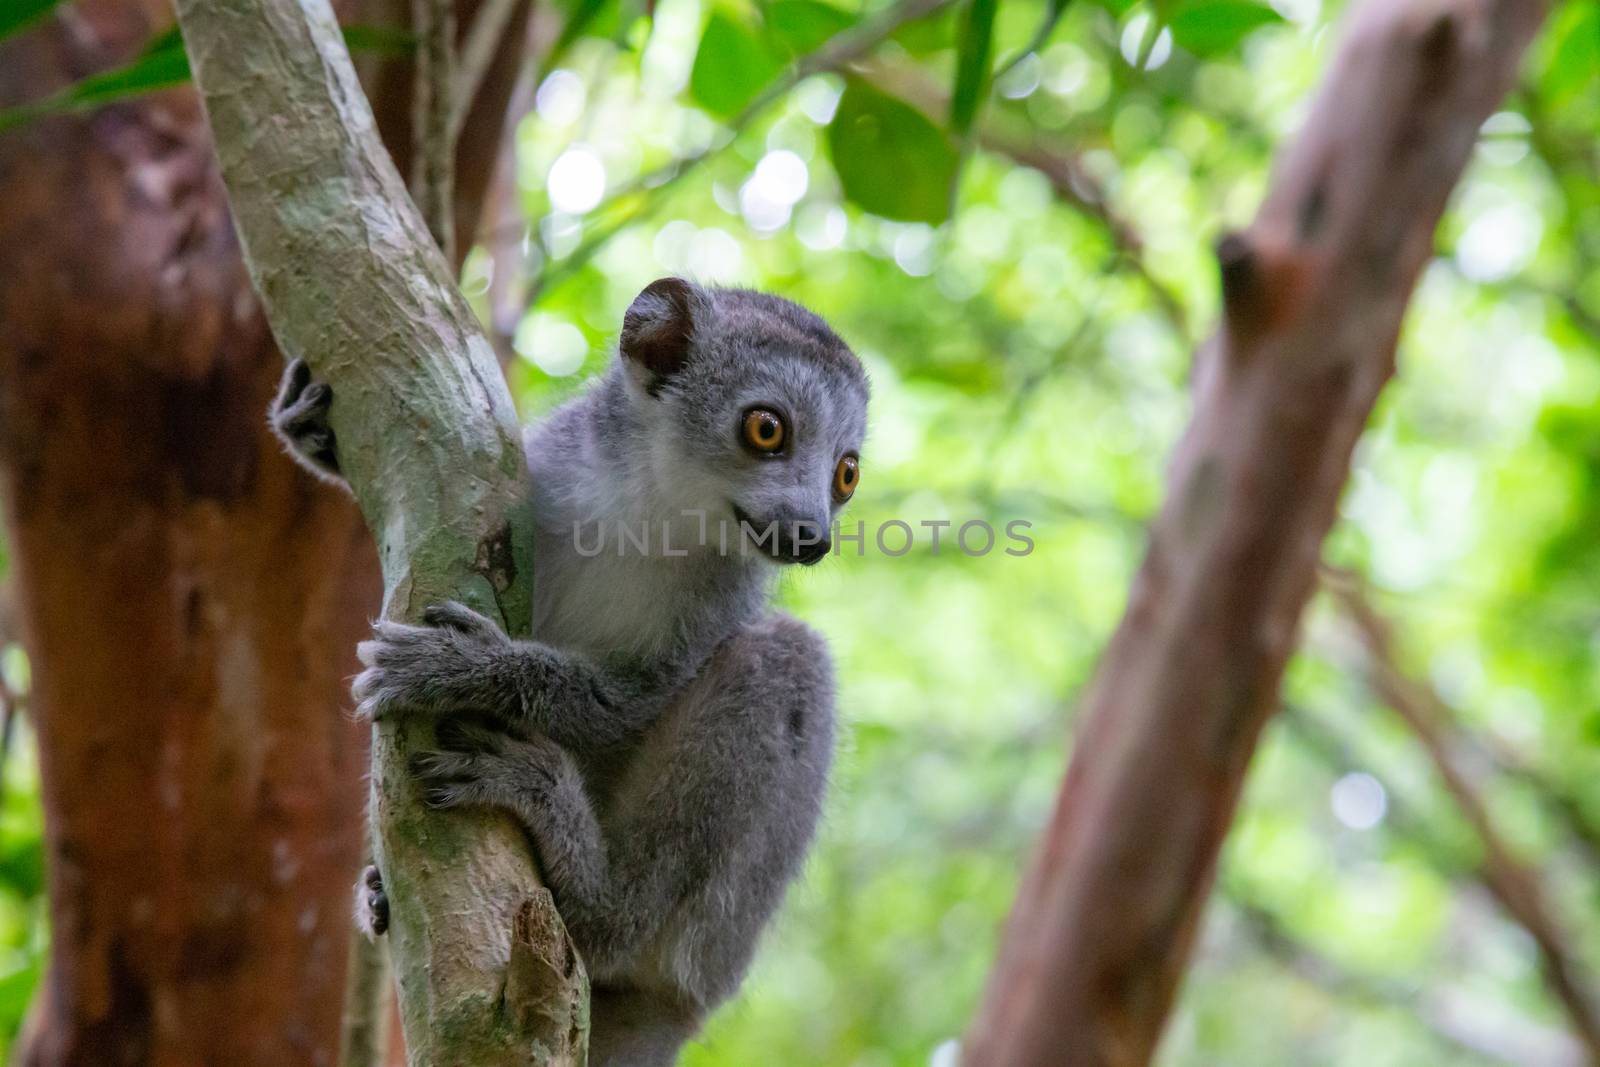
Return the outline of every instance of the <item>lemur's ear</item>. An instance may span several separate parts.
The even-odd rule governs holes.
[[[634,300],[625,314],[620,341],[620,353],[633,365],[648,392],[655,396],[663,383],[681,369],[687,360],[697,312],[706,308],[705,294],[693,284],[680,278],[668,277],[652,282]]]

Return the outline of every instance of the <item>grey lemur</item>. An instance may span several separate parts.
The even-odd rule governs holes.
[[[593,979],[591,1063],[603,1067],[670,1064],[710,1010],[734,992],[815,831],[834,745],[834,682],[826,644],[813,630],[768,607],[776,560],[810,564],[827,554],[832,519],[856,489],[869,392],[857,358],[821,319],[789,301],[756,292],[708,289],[671,277],[647,286],[625,313],[618,360],[588,390],[559,408],[527,434],[535,565],[532,640],[511,640],[490,620],[451,602],[427,610],[424,627],[378,622],[354,688],[360,715],[436,715],[440,750],[415,756],[411,767],[430,805],[481,805],[508,810],[526,826],[543,873]],[[332,391],[293,364],[272,411],[272,424],[302,461],[322,475],[338,476],[338,446],[326,418]],[[387,909],[375,871],[365,889],[380,929]]]

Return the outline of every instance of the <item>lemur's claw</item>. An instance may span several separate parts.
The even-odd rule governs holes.
[[[542,796],[577,773],[571,759],[558,745],[541,735],[515,736],[476,722],[446,718],[436,728],[441,749],[413,754],[407,764],[426,804],[436,809],[470,806],[496,808],[513,811],[525,810],[528,798]]]
[[[374,638],[357,645],[357,656],[365,667],[352,684],[358,718],[379,722],[394,713],[423,714],[435,717],[464,713],[508,719],[519,710],[519,698],[503,677],[503,651],[510,641],[494,622],[458,603],[433,604],[424,614],[429,625],[411,625],[382,620],[374,624]]]
[[[508,740],[507,732],[478,723],[458,718],[441,719],[436,727],[436,737],[441,747],[451,752],[468,754],[477,753],[496,755],[503,751]]]
[[[456,601],[446,601],[431,605],[424,610],[423,621],[429,625],[449,629],[469,636],[502,641],[506,639],[499,626],[487,617]]]
[[[312,469],[323,476],[339,475],[335,434],[328,423],[328,411],[333,396],[331,387],[324,383],[313,381],[310,369],[303,360],[295,359],[288,367],[270,411],[271,426]]]

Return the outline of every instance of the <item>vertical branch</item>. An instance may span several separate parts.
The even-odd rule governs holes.
[[[454,151],[457,127],[454,104],[455,76],[455,18],[453,0],[412,0],[413,24],[417,38],[416,73],[413,84],[413,120],[417,150],[413,156],[412,197],[447,262],[455,262],[454,203]]]
[[[390,1037],[390,970],[383,944],[357,932],[352,935],[350,960],[346,983],[340,1067],[381,1067],[387,1060]]]
[[[453,142],[463,126],[481,87],[484,83],[512,29],[517,9],[527,0],[483,0],[471,22],[456,62],[451,87],[451,137]]]
[[[1482,844],[1484,855],[1479,874],[1485,886],[1508,915],[1525,930],[1536,945],[1547,985],[1566,1011],[1572,1027],[1593,1061],[1600,1064],[1600,1020],[1582,964],[1566,947],[1573,942],[1561,928],[1546,897],[1536,870],[1519,859],[1500,831],[1481,795],[1456,757],[1454,714],[1434,689],[1406,675],[1397,665],[1390,623],[1377,612],[1354,575],[1337,574],[1326,583],[1355,628],[1367,656],[1366,675],[1373,692],[1399,715],[1421,742],[1445,788]]]
[[[1367,0],[1349,14],[1345,37],[1299,137],[1280,155],[1266,201],[1250,229],[1223,246],[1224,322],[1197,358],[1195,412],[1170,465],[1168,492],[1126,609],[1085,699],[1071,764],[1045,837],[1019,892],[988,989],[966,1041],[967,1067],[1142,1064],[1151,1059],[1183,972],[1256,740],[1278,701],[1278,689],[1356,442],[1392,366],[1401,320],[1445,203],[1470,155],[1479,127],[1514,81],[1520,56],[1545,12],[1541,0]]]

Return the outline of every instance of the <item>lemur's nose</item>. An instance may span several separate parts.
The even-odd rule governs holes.
[[[827,555],[831,548],[831,543],[825,531],[821,536],[821,540],[813,545],[809,544],[801,548],[797,548],[795,559],[803,565],[811,565],[817,563]]]
[[[809,520],[798,520],[793,523],[787,548],[791,560],[806,565],[812,565],[824,558],[832,548],[827,525]]]

